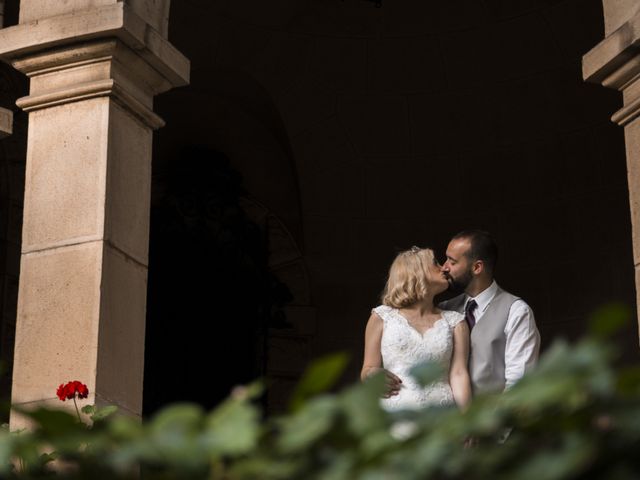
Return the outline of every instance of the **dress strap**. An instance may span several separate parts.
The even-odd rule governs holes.
[[[392,313],[394,309],[392,307],[385,305],[381,305],[377,307],[372,309],[372,312],[375,313],[383,320],[383,323],[385,326],[392,317]]]
[[[456,311],[447,310],[443,310],[442,315],[446,320],[450,327],[453,328],[465,319],[465,315]]]

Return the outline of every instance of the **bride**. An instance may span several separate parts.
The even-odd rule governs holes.
[[[362,380],[379,371],[384,371],[387,389],[381,404],[386,410],[417,409],[427,406],[437,405],[441,406],[457,404],[458,408],[465,408],[471,399],[471,387],[467,366],[469,351],[469,329],[463,314],[452,311],[442,311],[433,305],[434,296],[448,289],[448,283],[435,258],[432,250],[414,247],[400,253],[391,265],[387,283],[382,296],[382,305],[374,308],[366,326],[364,358],[361,376]],[[423,388],[408,375],[412,367],[428,361],[441,363],[446,374],[438,381]]]

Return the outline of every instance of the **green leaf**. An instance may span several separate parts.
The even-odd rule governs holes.
[[[91,415],[95,413],[96,409],[97,408],[93,405],[86,405],[81,408],[81,412],[87,414],[87,415]]]
[[[346,423],[349,429],[358,436],[365,436],[376,430],[382,430],[387,431],[389,424],[386,413],[381,409],[380,400],[385,388],[385,380],[383,372],[379,373],[368,378],[366,382],[351,387],[339,396],[340,403],[344,410],[346,419]]]
[[[204,415],[202,408],[198,405],[185,403],[171,405],[159,411],[152,420],[150,427],[152,433],[158,433],[175,432],[184,433],[196,430],[201,423]]]
[[[96,412],[91,415],[91,419],[95,422],[101,421],[114,414],[118,411],[118,407],[113,405],[109,405],[107,406],[98,408],[94,410]]]
[[[21,414],[31,418],[39,425],[40,429],[44,434],[49,436],[73,434],[86,431],[86,425],[79,423],[76,415],[64,411],[44,408],[39,408],[34,410],[19,410]]]
[[[295,413],[282,420],[282,432],[278,442],[278,448],[287,453],[298,452],[312,447],[314,442],[331,430],[337,417],[338,405],[335,397],[326,395],[315,398],[308,402]]]
[[[426,362],[410,368],[410,375],[416,380],[418,384],[424,387],[442,379],[445,372],[442,366],[436,362]]]
[[[257,408],[243,399],[237,400],[232,398],[226,401],[211,413],[206,421],[206,431],[201,439],[211,455],[241,455],[256,447],[260,431],[259,412]]]
[[[333,387],[344,370],[348,362],[348,356],[344,353],[336,353],[321,358],[311,363],[305,372],[301,380],[297,386],[291,399],[290,406],[292,411],[298,410],[309,397],[322,393]]]

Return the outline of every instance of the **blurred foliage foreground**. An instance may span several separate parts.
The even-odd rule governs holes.
[[[236,389],[228,400],[209,413],[194,405],[171,405],[143,424],[119,415],[95,414],[92,428],[78,422],[75,416],[59,411],[42,409],[28,413],[37,426],[33,432],[0,433],[0,477],[5,478],[36,478],[52,475],[63,478],[156,479],[467,479],[619,479],[640,478],[640,367],[613,367],[617,349],[605,339],[628,314],[622,307],[610,307],[596,314],[591,336],[571,346],[558,340],[542,357],[538,368],[505,394],[478,397],[464,414],[454,408],[430,408],[415,412],[386,413],[378,407],[384,381],[378,377],[335,394],[325,393],[337,378],[346,360],[341,356],[328,357],[312,365],[293,396],[291,413],[264,421],[255,400],[262,390],[259,384]],[[441,373],[432,364],[414,368],[415,377],[425,384]],[[410,425],[409,434],[391,435],[395,425]]]

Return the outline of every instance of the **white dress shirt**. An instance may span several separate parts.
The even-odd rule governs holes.
[[[505,371],[506,389],[514,384],[530,369],[534,366],[538,359],[540,344],[540,337],[532,310],[524,300],[518,299],[511,305],[504,331],[506,337],[505,354]],[[497,293],[498,286],[494,279],[490,286],[475,297],[467,297],[467,302],[473,299],[478,304],[473,313],[477,324],[481,322],[487,308]]]

